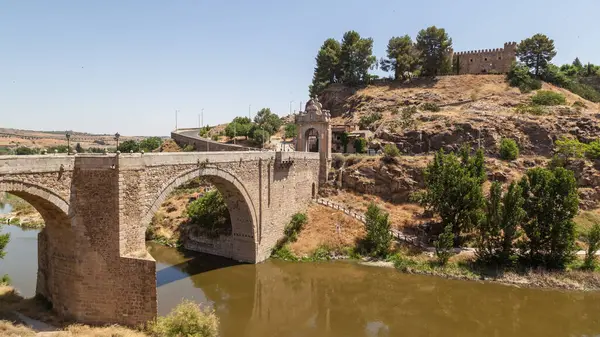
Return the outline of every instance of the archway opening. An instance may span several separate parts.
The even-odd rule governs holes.
[[[154,213],[146,231],[147,249],[157,262],[157,280],[158,314],[166,314],[184,298],[205,303],[214,303],[217,299],[211,297],[216,296],[210,289],[206,289],[205,276],[208,272],[237,265],[241,262],[254,262],[256,255],[254,216],[243,192],[233,181],[233,177],[227,177],[216,169],[204,169],[204,175],[200,175],[198,171],[187,173],[175,179],[166,188],[156,202],[161,204]]]
[[[7,274],[11,281],[11,285],[27,298],[35,296],[38,300],[33,301],[34,305],[39,303],[39,298],[45,299],[45,304],[60,314],[68,313],[73,287],[72,281],[75,270],[75,239],[67,213],[68,205],[65,201],[41,188],[25,184],[13,182],[1,182],[0,187],[0,195],[3,211],[0,215],[2,226],[2,232],[10,234],[9,242],[5,250],[6,255],[0,262],[2,274]]]
[[[317,130],[313,128],[311,128],[306,131],[305,135],[306,143],[306,151],[309,152],[319,152],[319,134]]]

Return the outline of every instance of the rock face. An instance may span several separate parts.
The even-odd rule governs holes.
[[[360,193],[380,196],[384,199],[397,203],[409,202],[412,194],[424,188],[424,169],[434,156],[404,156],[399,158],[394,162],[386,163],[378,157],[374,157],[363,159],[358,162],[348,161],[349,165],[333,168],[332,180],[336,181],[339,187]],[[578,187],[581,209],[586,210],[600,207],[600,162],[594,163],[583,160],[576,160],[569,163],[566,167],[574,172]],[[488,181],[498,181],[506,184],[520,179],[529,168],[537,166],[546,167],[549,163],[548,159],[537,157],[533,158],[523,158],[510,162],[500,160],[493,158],[486,158],[486,165]]]
[[[478,76],[466,75],[442,77],[434,79],[419,79],[407,84],[390,83],[353,89],[337,84],[331,86],[319,97],[325,108],[331,110],[332,124],[358,124],[362,116],[378,112],[383,117],[368,127],[375,132],[375,139],[370,145],[378,149],[386,143],[395,143],[404,154],[422,154],[441,149],[454,151],[465,143],[477,148],[483,148],[488,155],[496,156],[501,138],[512,138],[517,142],[523,155],[551,156],[555,140],[565,135],[587,142],[600,137],[600,109],[597,105],[567,91],[544,83],[542,89],[559,92],[565,96],[567,105],[540,108],[541,115],[535,115],[516,108],[521,105],[528,104],[533,93],[523,94],[507,85],[503,75],[484,75]],[[436,104],[441,110],[437,112],[426,111],[421,107],[425,103]],[[583,108],[575,108],[571,105],[578,101]],[[416,105],[419,109],[408,110]]]

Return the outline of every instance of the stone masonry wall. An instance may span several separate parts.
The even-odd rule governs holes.
[[[282,154],[273,152],[218,152],[214,153],[180,153],[65,156],[0,157],[0,190],[16,194],[31,202],[43,216],[48,226],[39,235],[39,257],[38,292],[50,299],[59,314],[87,324],[117,323],[127,325],[138,325],[156,316],[156,264],[145,248],[145,230],[153,214],[174,188],[197,176],[204,176],[223,193],[232,217],[231,257],[246,262],[259,262],[269,257],[272,248],[283,235],[283,230],[293,214],[305,210],[313,194],[318,188],[319,154],[295,152]]]
[[[504,43],[504,48],[479,50],[474,51],[458,52],[453,54],[453,65],[458,58],[459,66],[459,74],[470,74],[493,73],[507,73],[509,70],[512,63],[516,61],[516,48],[517,46],[515,42]]]
[[[175,132],[171,132],[171,137],[178,145],[184,147],[187,145],[192,145],[196,151],[203,152],[209,152],[232,151],[254,151],[259,150],[255,148],[245,147],[237,145],[222,143],[210,140],[211,139],[190,137]]]

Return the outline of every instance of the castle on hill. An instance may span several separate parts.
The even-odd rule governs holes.
[[[507,73],[511,67],[512,63],[516,61],[516,56],[517,42],[508,42],[504,44],[504,48],[491,49],[457,52],[455,53],[451,48],[450,53],[450,58],[454,67],[458,66],[457,74],[466,74]]]

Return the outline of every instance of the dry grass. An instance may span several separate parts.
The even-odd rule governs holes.
[[[298,236],[298,240],[290,245],[290,250],[297,256],[307,256],[323,245],[333,249],[341,249],[345,247],[354,247],[356,244],[356,240],[365,236],[366,232],[363,224],[339,211],[320,205],[311,205],[307,212],[308,221]]]
[[[58,337],[69,337],[73,336],[82,337],[143,337],[149,336],[146,334],[141,332],[118,326],[96,327],[92,327],[84,325],[72,325],[54,335]]]
[[[0,320],[0,336],[11,337],[22,337],[35,336],[36,332],[29,328],[25,326],[21,325],[17,325],[11,322],[3,320]]]
[[[337,195],[327,197],[333,201],[342,204],[356,212],[365,213],[370,203],[374,203],[380,207],[385,211],[389,213],[392,224],[392,228],[400,229],[407,229],[432,220],[432,218],[427,218],[422,216],[424,209],[417,204],[411,203],[396,204],[387,201],[377,196],[364,194],[360,194],[350,191],[341,190]]]

